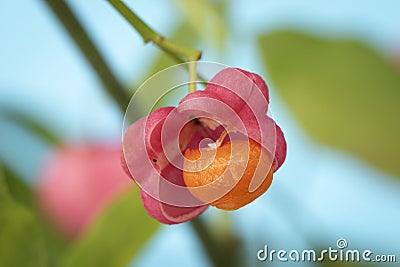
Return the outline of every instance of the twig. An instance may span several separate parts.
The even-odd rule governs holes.
[[[163,36],[158,33],[149,26],[130,9],[120,0],[107,0],[129,23],[141,36],[145,43],[151,42],[158,46],[161,49],[173,57],[180,63],[199,60],[201,57],[201,51],[181,46],[167,39]]]
[[[116,78],[97,48],[67,3],[61,0],[46,0],[44,1],[68,32],[80,50],[97,74],[107,92],[117,103],[123,113],[124,113],[130,99],[128,92],[120,83]]]

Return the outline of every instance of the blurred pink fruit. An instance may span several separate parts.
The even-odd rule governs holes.
[[[104,145],[82,144],[80,145],[64,145],[56,149],[51,156],[45,163],[42,169],[38,180],[36,192],[40,207],[44,213],[57,228],[69,237],[76,237],[86,230],[98,213],[119,194],[130,187],[134,184],[127,176],[121,167],[120,162],[120,145]]]

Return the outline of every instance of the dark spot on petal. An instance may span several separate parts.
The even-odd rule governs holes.
[[[153,162],[156,163],[157,163],[157,160],[156,159],[152,159]]]

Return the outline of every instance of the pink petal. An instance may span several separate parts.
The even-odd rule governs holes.
[[[220,125],[224,125],[228,128],[236,128],[234,129],[242,128],[242,130],[245,130],[244,125],[241,119],[238,115],[238,111],[234,110],[224,99],[222,100],[217,97],[215,93],[204,91],[197,91],[195,98],[191,95],[195,93],[190,94],[183,99],[179,104],[177,109],[179,113],[183,114],[188,117],[202,118],[202,123],[207,126],[212,130],[216,128]]]
[[[145,132],[144,132],[146,140],[146,144],[148,145],[148,150],[149,150],[156,153],[162,153],[163,151],[160,141],[160,139],[162,127],[166,117],[176,108],[173,107],[165,107],[158,109],[154,112],[150,113],[146,120],[146,125]]]
[[[188,144],[183,145],[179,140],[189,140],[195,133],[195,124],[191,124],[183,125],[183,133],[187,137],[179,139],[179,134],[173,134],[162,143],[161,140],[165,128],[181,129],[179,123],[183,121],[183,117],[175,112],[175,109],[170,107],[156,110],[147,117],[140,119],[129,127],[125,134],[123,142],[124,152],[126,164],[132,176],[141,187],[141,194],[144,206],[150,215],[161,222],[170,224],[175,223],[180,223],[194,218],[202,213],[208,206],[201,203],[191,195],[184,184],[182,174],[182,170],[172,165],[164,152],[169,151],[170,144],[176,142],[177,146],[176,150],[180,151],[180,145],[184,150]],[[177,116],[176,119],[166,120],[169,116]],[[175,159],[177,155],[173,154],[171,158]]]
[[[275,158],[277,162],[277,167],[276,165],[275,171],[278,170],[285,160],[286,158],[287,150],[287,146],[286,141],[284,137],[284,135],[280,127],[276,124],[276,135],[277,137],[275,154]]]
[[[267,85],[259,75],[236,68],[226,68],[215,75],[207,85],[205,91],[208,92],[213,93],[215,97],[224,102],[237,112],[239,112],[244,105],[247,104],[257,113],[262,114],[266,114],[268,108],[269,98]]]
[[[283,132],[273,119],[266,115],[256,115],[252,112],[248,106],[244,106],[241,110],[239,114],[240,118],[244,122],[247,133],[240,131],[244,134],[261,144],[266,149],[274,154],[275,162],[274,171],[278,170],[285,160],[286,156],[286,151],[287,147]]]
[[[195,207],[179,207],[163,203],[157,200],[149,195],[145,191],[141,190],[141,196],[144,206],[150,215],[159,221],[166,224],[175,224],[184,222],[195,218],[205,211],[209,207],[206,205]],[[180,170],[171,165],[170,165],[164,169],[161,175],[167,180],[184,186],[182,174],[182,170]],[[160,185],[160,194],[162,197],[163,193],[170,193],[167,191],[163,191]]]
[[[253,82],[256,86],[262,93],[268,103],[269,103],[269,90],[267,85],[263,79],[262,77],[255,73],[249,72],[242,69],[236,68],[238,70],[243,73],[253,81]]]
[[[220,125],[224,125],[229,131],[233,130],[239,132],[263,145],[263,147],[272,153],[275,159],[275,163],[274,167],[275,171],[281,166],[285,159],[286,155],[286,143],[282,131],[270,117],[246,103],[242,103],[239,110],[235,110],[229,99],[224,98],[220,99],[214,91],[197,91],[186,96],[178,105],[178,111],[188,117],[202,117],[202,124],[212,129]],[[223,93],[224,88],[219,88],[219,93]],[[257,75],[258,79],[262,79]]]

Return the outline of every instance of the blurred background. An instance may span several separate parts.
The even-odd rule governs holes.
[[[190,0],[125,1],[141,18],[157,31],[177,43],[203,51],[202,60],[214,61],[258,73],[265,78],[270,89],[272,113],[285,134],[288,145],[287,161],[274,176],[273,184],[266,194],[242,209],[227,213],[210,207],[202,217],[208,230],[222,246],[234,246],[234,256],[242,262],[237,266],[277,266],[295,264],[303,266],[374,266],[366,263],[304,263],[259,262],[255,254],[266,245],[271,249],[324,249],[335,247],[338,238],[346,238],[349,249],[370,249],[376,254],[394,254],[400,261],[400,156],[400,105],[400,3],[394,0],[370,1],[334,1]],[[45,1],[2,1],[0,9],[0,266],[194,266],[213,266],[202,243],[189,223],[172,226],[160,225],[144,211],[137,190],[119,168],[107,169],[105,162],[119,163],[119,154],[106,151],[118,151],[121,139],[123,115],[114,100],[105,92],[103,83]],[[100,52],[112,72],[130,95],[151,75],[175,62],[153,45],[144,43],[139,34],[105,1],[85,1],[69,0],[68,4]],[[115,182],[114,175],[125,182]],[[384,263],[393,267],[397,263]]]

